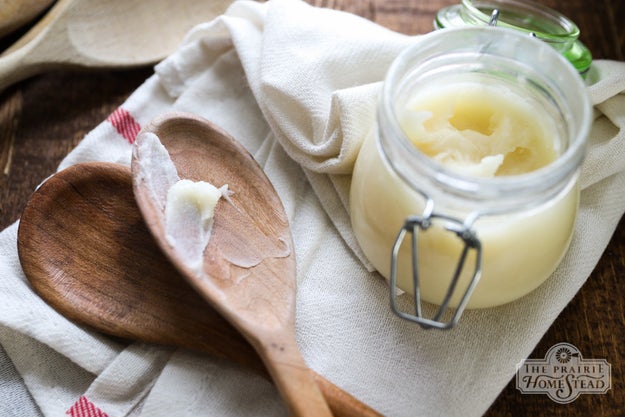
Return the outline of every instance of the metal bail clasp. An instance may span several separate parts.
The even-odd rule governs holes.
[[[488,23],[488,26],[497,26],[499,18],[500,13],[498,9],[494,8],[496,9],[493,9]]]
[[[391,307],[395,314],[404,319],[415,322],[424,328],[450,329],[458,322],[471,295],[481,276],[482,264],[482,249],[481,242],[470,226],[472,222],[468,219],[464,222],[452,217],[437,214],[432,211],[433,203],[429,199],[424,215],[408,217],[399,232],[392,248],[390,283]],[[432,225],[433,220],[437,218],[443,220],[445,230],[455,234],[465,243],[460,256],[453,276],[444,299],[439,308],[432,318],[425,318],[422,313],[418,264],[418,233],[427,229]],[[397,292],[396,287],[399,250],[407,232],[412,234],[411,245],[413,289],[413,297],[415,310],[414,314],[401,311],[397,304]],[[459,278],[464,268],[467,257],[473,249],[477,255],[473,275],[458,305],[449,320],[445,321],[443,316],[449,316],[448,311],[450,301],[457,289]]]
[[[489,26],[493,27],[498,25],[499,20],[500,12],[497,8],[493,9],[491,15],[489,19],[488,26]],[[529,36],[535,38],[537,37],[535,33],[533,32],[529,32]]]

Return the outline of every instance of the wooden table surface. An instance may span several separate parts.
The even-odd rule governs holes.
[[[2,229],[18,219],[34,187],[54,171],[62,158],[92,129],[105,118],[152,73],[151,67],[130,70],[87,72],[58,72],[35,77],[10,88],[0,94],[0,225]],[[569,405],[557,404],[544,395],[526,395],[519,392],[511,381],[488,412],[486,416],[623,416],[625,412],[624,370],[625,360],[625,282],[620,282],[625,276],[625,221],[621,220],[609,246],[586,284],[552,326],[532,354],[531,358],[543,358],[549,348],[558,342],[568,342],[579,348],[585,358],[606,359],[612,366],[612,388],[606,395],[582,395]],[[625,2],[608,0],[540,0],[546,5],[558,10],[576,22],[582,31],[581,39],[591,50],[596,59],[625,60]],[[345,10],[365,17],[394,30],[409,34],[419,34],[431,31],[434,13],[442,7],[459,2],[452,0],[307,0],[314,5]]]

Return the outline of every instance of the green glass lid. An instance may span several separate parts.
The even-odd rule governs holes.
[[[510,28],[527,33],[549,44],[557,50],[573,64],[580,74],[585,75],[590,67],[592,60],[592,56],[588,48],[578,40],[580,31],[576,24],[560,13],[541,4],[532,1],[504,0],[461,0],[461,4],[453,5],[442,9],[437,13],[434,23],[435,29],[480,25],[494,25]]]

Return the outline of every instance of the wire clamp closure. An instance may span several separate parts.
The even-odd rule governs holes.
[[[499,19],[500,15],[500,11],[497,9],[493,9],[489,20],[488,25],[492,27],[497,26]],[[536,34],[534,32],[530,32],[529,35],[530,37],[537,38]]]
[[[391,307],[394,313],[403,319],[414,322],[426,329],[432,328],[449,329],[455,326],[459,320],[474,289],[479,281],[482,270],[482,245],[471,226],[478,216],[469,216],[464,222],[456,218],[435,213],[433,209],[434,205],[432,199],[427,199],[423,216],[411,216],[406,219],[396,238],[392,249],[391,262],[390,289]],[[456,235],[464,244],[461,252],[452,278],[444,298],[438,309],[431,319],[423,316],[420,290],[420,280],[418,268],[418,241],[419,233],[424,232],[432,226],[436,219],[442,221],[445,230]],[[400,310],[397,302],[398,292],[396,285],[397,280],[398,260],[400,248],[408,233],[411,233],[411,263],[413,286],[414,313],[410,313]],[[470,280],[456,308],[452,312],[449,304],[456,291],[463,291],[457,287],[468,256],[473,250],[475,254],[475,266]],[[446,322],[445,317],[451,316]]]

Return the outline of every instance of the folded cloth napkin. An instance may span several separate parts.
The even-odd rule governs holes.
[[[466,312],[457,328],[450,332],[425,331],[396,317],[389,311],[388,284],[367,265],[352,236],[347,209],[350,173],[362,140],[372,130],[377,93],[389,64],[414,38],[393,32],[351,14],[313,7],[297,0],[271,0],[266,3],[237,1],[225,15],[193,29],[180,49],[157,66],[154,74],[115,112],[91,132],[64,160],[59,169],[84,161],[110,161],[129,165],[132,143],[139,129],[155,117],[174,110],[196,113],[220,125],[245,145],[265,170],[282,199],[291,223],[298,263],[297,337],[307,364],[334,383],[388,416],[481,416],[516,372],[516,365],[529,355],[546,330],[587,279],[607,244],[625,208],[625,62],[595,61],[588,87],[596,108],[588,155],[582,174],[583,189],[579,219],[570,251],[554,275],[536,291],[518,301],[497,308]],[[126,345],[71,323],[51,309],[30,289],[16,256],[16,223],[0,233],[0,343],[13,364],[8,373],[17,371],[36,405],[26,409],[29,415],[38,407],[44,416],[198,416],[285,415],[285,410],[272,384],[234,365],[197,354],[138,344]],[[9,392],[7,401],[29,397]]]

